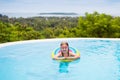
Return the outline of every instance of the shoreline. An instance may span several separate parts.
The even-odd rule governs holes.
[[[12,45],[19,44],[28,43],[41,42],[50,41],[54,41],[67,40],[109,40],[116,41],[120,40],[120,38],[52,38],[50,39],[43,39],[29,40],[20,41],[10,42],[2,43],[0,44],[0,48]]]

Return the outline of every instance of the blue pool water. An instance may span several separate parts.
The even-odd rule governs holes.
[[[62,40],[62,39],[59,40],[41,41],[26,43],[10,45],[11,46],[1,47],[0,50],[0,80],[120,80],[120,41],[118,40],[96,40],[90,39],[92,40],[86,39],[68,39],[69,45],[79,50],[81,54],[81,58],[75,61],[69,63],[65,62],[61,62],[55,61],[51,59],[51,54],[53,50],[57,47],[59,47],[59,45]]]

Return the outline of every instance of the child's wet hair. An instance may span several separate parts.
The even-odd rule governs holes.
[[[62,42],[61,42],[60,46],[62,46],[63,44],[67,44],[65,45],[69,46],[68,42],[64,41]]]

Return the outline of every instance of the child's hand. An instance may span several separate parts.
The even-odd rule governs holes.
[[[64,59],[70,59],[68,57],[64,57]]]

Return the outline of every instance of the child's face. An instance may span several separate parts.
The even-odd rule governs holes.
[[[64,43],[61,47],[61,49],[63,53],[68,51],[68,46],[65,44]]]

